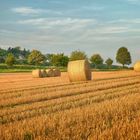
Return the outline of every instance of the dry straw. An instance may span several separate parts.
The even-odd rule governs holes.
[[[53,70],[54,74],[55,77],[60,76],[61,76],[61,73],[59,69],[58,68],[54,68]]]
[[[91,72],[89,64],[90,63],[86,60],[76,60],[78,61],[73,61],[69,62],[68,67],[68,72],[69,78],[71,82],[78,81],[82,81],[91,80]]]
[[[48,77],[54,77],[54,72],[52,68],[48,69],[46,69],[46,73]]]
[[[140,61],[137,61],[134,66],[134,70],[138,72],[140,72]]]
[[[33,78],[42,78],[41,70],[37,69],[38,70],[33,70],[32,73]]]
[[[43,69],[42,68],[41,73],[42,77],[47,77],[47,74],[45,70]]]

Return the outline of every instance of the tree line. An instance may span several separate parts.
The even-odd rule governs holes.
[[[25,47],[22,51],[21,47],[17,47],[13,48],[9,47],[7,50],[5,49],[0,48],[0,63],[5,63],[9,66],[11,66],[15,64],[28,64],[33,65],[56,66],[61,66],[66,67],[69,61],[71,61],[85,59],[89,60],[92,66],[96,68],[100,65],[102,65],[105,61],[105,64],[109,67],[107,68],[111,68],[112,64],[113,64],[113,60],[110,58],[104,61],[104,60],[100,54],[93,54],[89,59],[87,56],[85,52],[83,51],[78,50],[71,52],[70,56],[65,55],[64,53],[52,54],[43,54],[39,51],[37,50],[29,51],[31,50],[26,50]],[[126,47],[120,47],[116,53],[116,62],[120,64],[122,64],[123,68],[126,65],[130,65],[132,62],[130,53]]]

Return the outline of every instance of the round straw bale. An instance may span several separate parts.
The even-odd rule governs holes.
[[[54,75],[54,76],[58,77],[56,76],[61,76],[61,73],[59,69],[57,68],[55,68],[53,69]]]
[[[33,70],[32,73],[33,78],[42,78],[41,70],[37,69],[38,70]]]
[[[48,77],[54,77],[54,72],[52,68],[48,69],[46,69],[46,73]]]
[[[134,66],[134,70],[138,72],[140,72],[140,61],[137,61]]]
[[[43,69],[42,68],[41,73],[42,77],[47,77],[47,74],[45,70]]]
[[[69,78],[71,82],[78,81],[84,81],[91,80],[91,72],[89,64],[90,63],[86,60],[78,60],[76,61],[72,61],[68,63],[68,72]]]

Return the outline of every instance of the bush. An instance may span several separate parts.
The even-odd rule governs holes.
[[[15,61],[15,58],[13,54],[11,53],[9,53],[6,58],[5,62],[7,65],[11,67],[11,65],[12,67]]]

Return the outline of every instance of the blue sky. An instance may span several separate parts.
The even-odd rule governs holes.
[[[115,61],[115,57],[117,49],[122,46],[126,46],[132,54],[133,64],[136,60],[140,60],[140,0],[21,0],[0,0],[0,47],[5,48],[12,46],[20,46],[29,49],[38,49],[45,53],[56,53],[63,52],[67,54],[74,50],[81,50],[86,52],[89,56],[95,53],[100,53],[104,59],[111,57]]]

